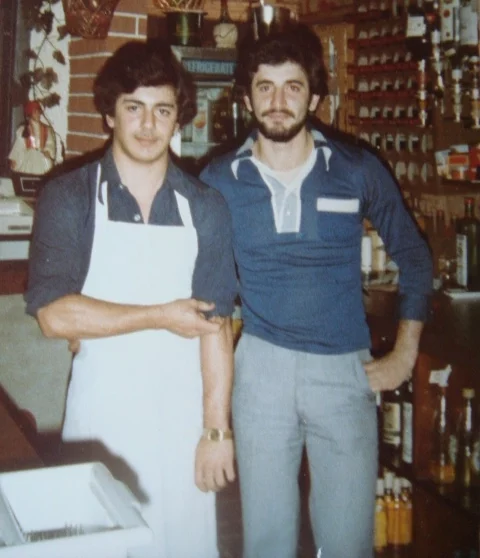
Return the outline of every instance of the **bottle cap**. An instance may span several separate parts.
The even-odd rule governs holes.
[[[385,488],[388,489],[392,489],[393,485],[394,477],[394,473],[389,471],[387,472],[385,472],[384,476]]]
[[[393,490],[394,494],[399,494],[401,490],[401,480],[399,477],[395,477],[395,478],[393,482]]]

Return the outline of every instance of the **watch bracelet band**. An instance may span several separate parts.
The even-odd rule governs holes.
[[[203,428],[202,438],[212,441],[219,442],[225,440],[233,440],[233,432],[230,430],[224,430],[216,428]]]

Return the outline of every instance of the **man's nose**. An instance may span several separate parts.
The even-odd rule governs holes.
[[[274,108],[280,108],[284,107],[285,103],[285,96],[283,88],[279,87],[274,89],[273,94],[272,100],[272,104]]]
[[[143,121],[142,123],[144,127],[150,128],[154,126],[154,123],[155,119],[153,110],[150,110],[146,109],[143,114]]]

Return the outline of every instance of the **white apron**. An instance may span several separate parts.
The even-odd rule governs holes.
[[[154,533],[155,543],[153,547],[132,552],[131,556],[163,558],[214,558],[218,556],[216,537],[215,495],[201,492],[194,484],[194,465],[195,451],[202,429],[202,386],[199,339],[187,340],[164,330],[147,330],[102,339],[82,340],[80,350],[74,359],[62,436],[65,441],[93,440],[101,442],[109,454],[106,464],[144,501],[143,514]],[[183,226],[158,226],[109,221],[106,181],[100,186],[100,166],[98,170],[94,238],[89,269],[82,294],[112,302],[134,304],[157,304],[191,296],[192,275],[198,250],[197,234],[193,226],[188,200],[175,192]],[[104,205],[98,201],[98,188],[102,188]]]

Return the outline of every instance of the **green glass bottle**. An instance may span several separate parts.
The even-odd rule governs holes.
[[[457,282],[459,286],[467,288],[471,290],[480,290],[480,222],[475,215],[475,202],[473,197],[466,197],[464,201],[465,212],[464,217],[457,220],[456,229],[456,236]]]

